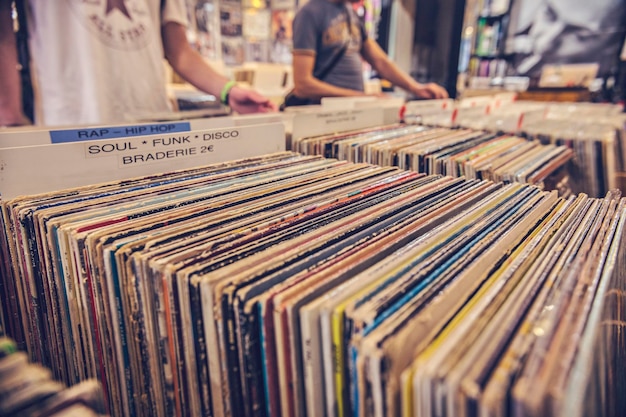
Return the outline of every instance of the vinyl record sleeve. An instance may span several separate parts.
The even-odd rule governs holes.
[[[339,333],[335,332],[335,339],[332,343],[333,336],[329,333],[331,329],[330,324],[330,318],[327,311],[326,313],[322,312],[321,317],[322,334],[323,346],[322,350],[325,363],[333,363],[338,359],[332,359],[333,355],[337,354],[337,352],[342,352],[336,347],[339,342],[336,338]],[[334,372],[329,371],[326,367],[325,376],[327,391],[327,398],[337,398],[330,392],[334,392],[336,382]],[[334,308],[334,315],[343,310],[341,303]],[[334,404],[329,401],[329,413],[333,413]],[[378,271],[384,264],[382,264],[373,269]],[[367,271],[362,274],[364,281]],[[337,381],[344,376],[338,375]],[[387,263],[393,266],[390,261]],[[400,254],[393,254],[398,256]],[[331,372],[332,376],[328,373]]]
[[[442,361],[451,362],[454,357],[463,354],[463,345],[479,334],[469,323],[478,323],[482,320],[483,325],[491,320],[491,315],[502,303],[515,287],[519,281],[521,274],[515,271],[523,270],[523,262],[532,262],[530,254],[538,250],[541,241],[550,238],[548,226],[558,224],[565,209],[556,205],[550,216],[545,219],[542,226],[546,226],[542,234],[536,231],[515,250],[509,259],[505,261],[476,295],[475,300],[467,304],[463,309],[431,345],[425,349],[407,372],[406,377],[411,379],[404,379],[405,389],[412,391],[413,378],[426,378],[416,374],[427,375],[429,379],[441,378],[445,373]],[[416,398],[413,404],[421,404],[430,401],[430,396],[417,397],[418,389],[416,384]],[[403,408],[403,415],[413,414],[412,405],[408,404],[409,409]],[[431,410],[434,404],[425,409],[422,405],[422,410]],[[427,413],[430,411],[421,411]]]
[[[484,283],[484,278],[477,278],[476,274],[488,274],[489,270],[485,271],[484,265],[498,265],[501,259],[506,256],[512,242],[520,242],[537,222],[554,203],[556,196],[547,199],[542,195],[538,195],[526,204],[530,210],[509,218],[510,224],[506,233],[492,234],[491,239],[485,237],[482,243],[488,245],[483,252],[477,245],[473,247],[478,255],[466,269],[434,300],[425,309],[423,314],[431,320],[416,317],[413,325],[404,324],[400,333],[392,332],[393,315],[385,322],[390,324],[372,332],[363,341],[363,349],[369,350],[379,363],[384,358],[385,368],[384,376],[380,376],[378,384],[384,394],[374,398],[374,405],[378,414],[399,413],[400,409],[399,402],[393,399],[400,398],[400,374],[411,362],[416,345],[409,340],[421,341],[423,347],[424,341],[436,334],[458,309],[464,305],[464,300],[470,300],[477,287]],[[435,327],[422,333],[418,330],[429,322]],[[377,403],[376,398],[385,399],[383,403]],[[376,381],[370,381],[370,385],[376,386]],[[451,301],[453,305],[442,305]]]
[[[305,258],[302,262],[297,263],[282,272],[278,275],[275,274],[280,281],[280,276],[288,276],[294,273],[299,270],[306,270],[307,265],[311,265],[318,261],[316,259],[322,260],[326,259],[331,261],[332,257],[328,258],[327,257],[332,254],[335,249],[336,248],[332,247],[326,250],[317,252],[314,257],[309,257]],[[350,239],[350,241],[354,241],[359,239],[359,236],[355,236]],[[269,283],[266,282],[266,280],[262,280],[263,286],[267,287]],[[350,242],[342,242],[342,246],[347,244]],[[258,290],[254,290],[256,291],[252,294],[257,294]],[[246,293],[251,293],[248,289]]]
[[[320,228],[320,230],[321,230],[321,229]]]
[[[303,313],[302,324],[303,332],[302,349],[304,352],[311,351],[321,343],[316,343],[312,340],[313,338],[320,339],[320,335],[307,337],[305,334],[314,329],[319,327],[318,321],[320,313],[321,306],[325,299],[320,299],[312,305],[303,307]],[[309,356],[309,353],[304,353],[305,368],[305,374],[307,373],[306,370],[312,367],[315,368],[315,364],[317,361],[308,360]],[[316,389],[318,397],[322,396],[319,385],[309,384],[314,386],[307,387],[307,395],[311,389]],[[419,223],[412,222],[408,217],[407,222],[417,230],[420,230]],[[314,312],[313,319],[306,320],[304,317],[309,313],[311,308]],[[317,368],[314,373],[320,377],[314,377],[312,374],[310,378],[321,379],[321,369]],[[316,405],[321,403],[317,402],[307,401],[307,407],[312,403]],[[425,222],[426,218],[422,215],[421,220]],[[321,353],[317,353],[316,357],[321,357]],[[340,286],[334,293],[339,291]],[[350,287],[354,288],[355,283]],[[317,334],[317,332],[313,332],[313,334]],[[395,250],[394,246],[391,247]]]
[[[358,318],[358,311],[366,312],[368,303],[358,307],[353,314],[352,307],[346,310],[346,327],[350,329],[352,334],[344,336],[345,340],[353,339],[351,343],[355,344],[354,337],[362,332],[365,336],[370,332],[377,328],[380,323],[395,311],[396,311],[405,303],[427,288],[430,288],[425,294],[433,293],[436,287],[432,287],[433,278],[427,278],[422,283],[402,296],[394,305],[390,310],[384,309],[378,317],[372,316],[368,319]],[[341,333],[340,328],[335,327],[335,343],[342,343],[338,337]],[[340,325],[342,320],[340,315],[335,314],[335,326]],[[423,274],[426,273],[428,270],[421,266],[415,268]],[[344,346],[341,350],[346,354],[347,350]],[[417,261],[413,260],[412,265],[418,265]],[[354,399],[355,404],[360,403]],[[497,205],[497,201],[492,203]],[[443,282],[438,284],[442,286]],[[458,252],[455,257],[459,256]],[[395,288],[392,285],[391,289]],[[358,306],[358,303],[353,305]]]
[[[567,355],[567,349],[560,344],[559,339],[567,335],[576,336],[577,332],[570,328],[572,316],[566,315],[567,309],[578,298],[571,296],[576,294],[576,285],[585,285],[580,281],[586,277],[592,278],[593,274],[582,274],[576,270],[587,260],[587,252],[595,240],[595,245],[602,245],[604,235],[597,236],[597,232],[603,232],[608,226],[602,228],[602,223],[608,223],[615,207],[615,201],[604,199],[591,206],[583,223],[578,228],[585,231],[569,242],[569,246],[575,251],[576,256],[569,255],[563,268],[567,268],[567,272],[555,289],[553,302],[554,310],[549,313],[543,312],[544,320],[540,323],[545,332],[542,336],[538,338],[528,358],[522,373],[513,390],[514,398],[519,401],[521,388],[528,384],[528,379],[532,372],[537,372],[536,383],[537,388],[529,386],[529,391],[534,392],[539,388],[543,387],[545,391],[536,398],[525,397],[523,404],[524,408],[531,410],[541,407],[551,409],[549,398],[546,398],[548,393],[547,384],[552,373],[542,367],[554,368],[548,362],[553,359],[555,349],[563,349],[563,355]],[[574,308],[581,305],[578,301]],[[551,388],[556,390],[557,383]],[[610,214],[606,216],[608,209]]]
[[[491,324],[489,329],[486,329],[480,333],[480,341],[473,344],[463,357],[463,359],[456,366],[455,370],[448,375],[446,383],[452,393],[458,393],[457,386],[459,379],[468,376],[469,371],[466,367],[473,367],[477,370],[479,365],[471,362],[467,359],[472,358],[476,361],[476,356],[471,355],[479,355],[486,360],[495,360],[500,356],[493,353],[492,349],[499,349],[498,345],[491,343],[494,340],[507,340],[502,338],[495,338],[491,332],[513,332],[515,328],[514,321],[523,319],[522,312],[526,310],[528,306],[535,302],[535,297],[528,294],[537,293],[541,287],[542,282],[536,279],[528,281],[526,285],[519,288],[522,292],[518,297],[511,297],[512,306],[500,309],[496,315],[507,317],[509,319],[494,317],[490,323],[498,322],[511,324],[496,327]],[[558,234],[551,239],[552,240],[563,238],[564,232],[561,228],[560,238]],[[459,404],[464,404],[460,398],[455,400]],[[573,218],[570,218],[566,221],[571,224]],[[452,403],[447,407],[455,407]],[[453,401],[449,397],[448,402]],[[553,260],[550,262],[555,262],[553,254]],[[519,307],[525,305],[524,309]]]
[[[302,368],[301,361],[301,352],[299,348],[300,334],[297,316],[298,307],[309,299],[329,290],[335,284],[330,282],[326,283],[319,283],[323,285],[319,288],[313,287],[313,292],[310,285],[317,285],[307,282],[295,286],[287,290],[284,297],[290,297],[281,301],[280,293],[275,300],[279,307],[287,303],[291,304],[288,300],[295,297],[299,298],[296,304],[283,310],[275,310],[275,315],[274,320],[282,320],[284,331],[290,333],[292,337],[292,341],[285,355],[285,359],[287,363],[291,363],[291,373],[289,369],[284,377],[287,381],[286,386],[295,386],[294,392],[296,395],[294,403],[300,404],[304,402],[303,395],[297,391],[300,389],[303,371],[297,371]],[[373,232],[377,234],[381,233],[384,228],[388,227],[407,216],[403,211],[394,218],[392,218],[385,223],[378,221],[373,225],[379,231],[371,231],[365,230],[353,236],[346,242],[342,242],[343,246],[348,243],[361,241]],[[304,288],[299,288],[300,286],[309,288],[307,292],[303,293]],[[335,251],[340,249],[333,247],[328,250]],[[293,382],[293,377],[297,377],[300,379]],[[300,409],[299,413],[304,412]],[[301,295],[305,295],[303,299]]]

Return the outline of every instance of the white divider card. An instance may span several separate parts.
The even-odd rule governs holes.
[[[399,122],[401,118],[400,112],[405,103],[404,97],[396,97],[380,98],[372,96],[366,96],[362,97],[326,97],[321,99],[321,104],[323,111],[338,111],[350,109],[363,109],[376,108],[383,112],[383,124],[391,124]]]
[[[479,96],[464,98],[460,99],[456,105],[460,108],[477,108],[475,107],[488,108],[494,105],[494,101],[493,96],[486,95],[488,96]]]
[[[354,108],[359,109],[373,108],[382,109],[383,113],[383,124],[387,125],[400,122],[401,118],[401,111],[405,104],[404,98],[400,97],[389,97],[391,98],[378,99],[373,102],[356,102]]]
[[[355,109],[339,111],[338,110],[326,111],[323,110],[310,113],[296,113],[293,119],[292,136],[294,140],[302,138],[332,133],[337,132],[341,132],[383,125],[385,120],[385,112],[380,108],[369,108],[367,109]]]
[[[199,130],[214,129],[270,123],[282,122],[282,116],[277,113],[265,114],[239,115],[224,117],[218,117],[151,123],[122,124],[110,126],[80,126],[52,128],[40,127],[27,127],[0,129],[0,148],[53,144],[94,140],[103,140],[161,134],[172,134]]]
[[[0,198],[8,198],[109,181],[118,180],[189,168],[283,151],[285,150],[285,136],[283,123],[183,132],[171,132],[155,135],[118,138],[23,147],[0,148]]]
[[[452,99],[441,99],[439,100],[420,100],[410,101],[406,103],[401,118],[405,122],[410,124],[417,123],[450,127],[453,126],[457,112],[456,102]]]
[[[406,103],[406,112],[411,113],[418,112],[425,109],[430,109],[445,110],[453,108],[456,106],[456,102],[452,99],[439,99],[435,100],[416,100],[410,101]]]
[[[355,97],[325,97],[321,99],[321,106],[326,110],[342,110],[356,108],[357,104],[370,103],[377,103],[378,99],[373,96],[359,96]]]

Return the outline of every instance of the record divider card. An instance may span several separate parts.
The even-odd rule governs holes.
[[[48,192],[66,188],[88,185],[106,181],[119,180],[205,165],[284,151],[285,147],[284,125],[280,123],[258,125],[162,134],[31,146],[0,148],[0,198],[7,199],[22,195]]]
[[[357,109],[338,111],[336,109],[325,111],[310,113],[299,113],[294,116],[293,123],[292,137],[294,141],[306,137],[310,137],[338,132],[342,132],[384,125],[385,118],[384,112],[379,108],[371,108],[369,109]]]
[[[160,134],[170,134],[184,132],[274,123],[284,121],[280,113],[264,114],[238,115],[161,122],[143,123],[126,123],[117,125],[85,126],[45,127],[34,126],[0,129],[0,148],[55,144],[93,140],[111,139]]]

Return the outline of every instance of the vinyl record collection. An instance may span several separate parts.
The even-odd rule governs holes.
[[[458,102],[445,101],[423,102],[409,105],[405,118],[429,126],[461,127],[470,129],[510,133],[546,144],[567,146],[575,153],[567,167],[571,188],[574,193],[582,192],[598,198],[619,185],[618,178],[626,172],[626,118],[620,106],[602,104],[580,103],[552,103],[528,101],[512,101],[509,94],[495,96],[491,99],[485,98],[466,99]]]
[[[571,186],[574,191],[585,192],[593,196],[599,196],[617,186],[616,179],[618,173],[626,172],[626,155],[624,130],[619,129],[614,123],[604,122],[598,119],[591,123],[587,121],[549,119],[526,124],[523,128],[521,135],[530,139],[538,140],[542,143],[564,145],[569,147],[573,150],[575,157],[571,160],[569,169]],[[626,127],[626,118],[621,122],[623,127]]]
[[[0,415],[7,417],[26,417],[30,416],[47,417],[96,417],[105,415],[105,405],[103,400],[101,386],[97,381],[91,380],[86,381],[67,389],[63,384],[52,380],[50,371],[38,365],[30,364],[25,353],[17,352],[15,343],[10,339],[0,337]]]
[[[484,127],[495,132],[502,118],[514,116],[521,119],[519,126],[519,134],[529,139],[538,140],[542,143],[569,146],[574,152],[575,156],[569,164],[570,184],[574,192],[584,192],[593,196],[602,196],[609,190],[616,187],[616,176],[620,173],[626,172],[626,117],[619,106],[601,104],[579,103],[547,103],[521,101],[496,108],[489,117],[490,123]],[[458,121],[461,125],[469,124],[469,115]]]
[[[454,130],[445,128],[433,128],[416,125],[391,125],[383,127],[300,139],[294,142],[294,150],[310,155],[323,155],[330,158],[337,158],[354,162],[363,162],[386,166],[395,166],[424,173],[489,180],[508,183],[515,182],[534,184],[541,184],[552,174],[558,171],[570,160],[573,154],[571,150],[565,146],[543,145],[536,141],[530,141],[508,135],[500,135],[465,129]],[[563,195],[568,195],[567,186],[559,184],[553,188],[559,188]]]
[[[158,175],[12,199],[2,203],[4,258],[2,286],[9,334],[19,334],[32,359],[51,367],[55,376],[69,384],[96,376],[102,383],[112,416],[545,416],[607,416],[624,404],[624,359],[623,310],[625,283],[624,232],[626,201],[614,192],[599,200],[581,195],[564,199],[534,186],[441,176],[286,152]]]

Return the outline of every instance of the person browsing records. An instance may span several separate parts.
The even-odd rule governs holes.
[[[19,125],[27,122],[22,113],[22,98],[17,61],[17,48],[12,19],[12,5],[21,6],[21,18],[27,29],[30,69],[35,101],[35,123],[42,125],[57,125],[111,123],[123,122],[134,115],[165,112],[171,110],[166,89],[165,58],[176,72],[197,88],[216,97],[239,113],[275,111],[276,107],[267,98],[252,90],[241,87],[219,74],[191,47],[186,36],[187,14],[185,0],[106,0],[96,1],[68,0],[0,0],[0,126]]]
[[[364,94],[362,60],[367,61],[380,76],[406,91],[420,98],[431,99],[448,98],[447,90],[434,83],[420,84],[395,65],[375,41],[368,37],[363,25],[352,8],[349,0],[311,0],[297,12],[293,22],[293,67],[294,87],[293,94],[299,98],[304,98],[316,101],[323,97],[360,96]]]

